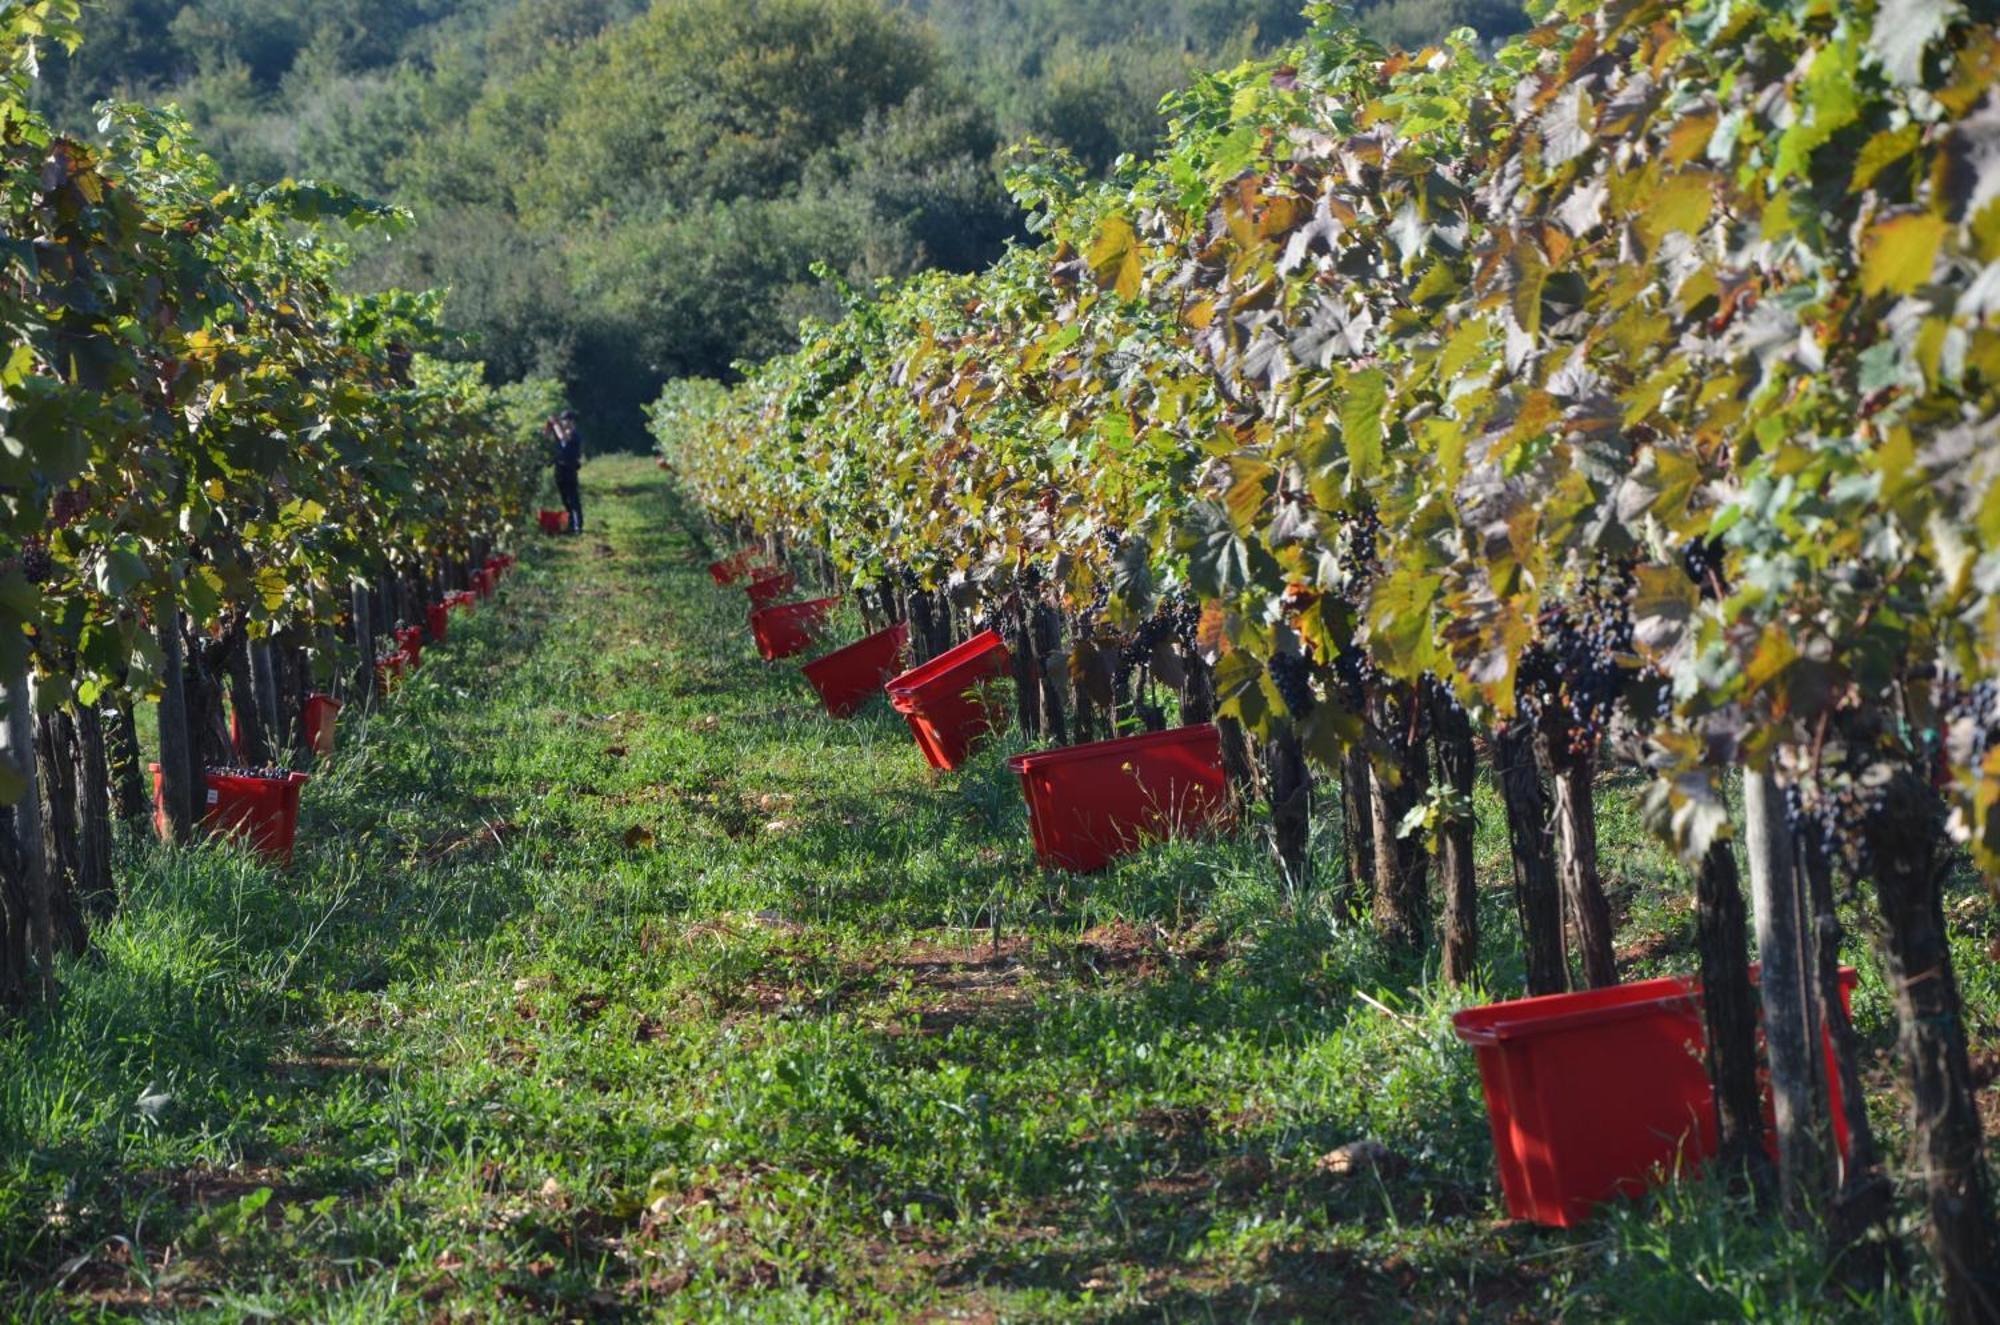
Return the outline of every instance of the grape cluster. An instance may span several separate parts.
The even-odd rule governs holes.
[[[52,577],[54,569],[53,559],[46,544],[38,539],[25,542],[17,560],[17,566],[29,583],[38,584],[45,583]]]
[[[1311,688],[1310,665],[1304,656],[1296,653],[1278,653],[1268,661],[1268,670],[1273,683],[1286,707],[1295,719],[1303,719],[1311,713],[1318,701]]]
[[[1022,632],[1020,615],[1017,611],[1017,600],[1011,595],[1005,597],[983,600],[981,608],[972,618],[972,629],[975,634],[990,630],[997,632],[1013,647],[1019,647]]]
[[[211,772],[220,776],[259,780],[284,780],[290,776],[290,770],[275,764],[267,764],[253,767],[247,766],[232,766],[213,768]]]
[[[1337,551],[1337,562],[1348,588],[1348,596],[1353,600],[1364,587],[1379,575],[1381,568],[1379,551],[1382,528],[1378,514],[1372,504],[1365,504],[1339,513],[1340,534]]]
[[[1173,616],[1162,609],[1142,623],[1121,647],[1119,660],[1122,667],[1134,667],[1149,661],[1160,644],[1173,637],[1175,633],[1175,621]]]
[[[64,488],[55,492],[51,498],[50,521],[55,528],[65,528],[83,515],[89,507],[89,496],[85,490],[77,488]]]
[[[1727,590],[1723,576],[1723,546],[1720,538],[1704,539],[1696,536],[1680,548],[1679,558],[1683,571],[1697,586],[1703,600],[1714,600]]]
[[[1624,659],[1632,652],[1633,630],[1629,608],[1632,580],[1629,568],[1590,580],[1567,601],[1546,607],[1537,618],[1537,639],[1522,656],[1516,690],[1538,718],[1553,746],[1576,758],[1594,754],[1607,732],[1627,677]]]
[[[1349,707],[1357,711],[1362,708],[1369,693],[1379,685],[1381,674],[1362,650],[1349,643],[1341,645],[1335,652],[1332,661],[1333,672]]]
[[[1845,865],[1851,873],[1864,874],[1868,871],[1865,825],[1882,808],[1883,788],[1866,784],[1847,759],[1833,766],[1820,768],[1808,786],[1794,779],[1783,787],[1784,810],[1792,831],[1815,842],[1827,861]]]

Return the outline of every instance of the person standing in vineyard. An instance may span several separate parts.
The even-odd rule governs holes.
[[[545,431],[554,445],[554,464],[557,487],[569,520],[569,533],[580,534],[583,530],[583,512],[580,493],[579,474],[582,457],[582,445],[576,412],[572,409],[566,409],[548,421]]]

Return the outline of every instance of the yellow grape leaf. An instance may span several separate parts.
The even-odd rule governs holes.
[[[1655,248],[1670,234],[1677,232],[1695,233],[1708,220],[1713,204],[1713,175],[1704,171],[1686,171],[1664,178],[1646,199],[1644,211],[1637,221],[1637,228],[1650,249]]]
[[[1862,148],[1856,158],[1854,170],[1849,187],[1849,192],[1859,192],[1869,187],[1883,170],[1909,156],[1919,145],[1922,129],[1917,123],[1878,132]]]
[[[1086,259],[1100,284],[1115,289],[1121,298],[1134,299],[1139,295],[1141,283],[1141,270],[1138,237],[1130,222],[1114,215],[1105,222],[1087,252]]]
[[[257,588],[266,610],[276,611],[284,605],[288,581],[282,571],[273,567],[266,567],[257,571],[255,578]]]
[[[1761,689],[1785,670],[1799,656],[1786,630],[1776,625],[1767,626],[1746,668],[1746,679],[1753,689]]]
[[[1928,213],[1911,213],[1890,218],[1873,226],[1864,238],[1860,282],[1865,294],[1907,294],[1930,277],[1947,225],[1943,219]]]

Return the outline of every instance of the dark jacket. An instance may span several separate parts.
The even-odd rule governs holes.
[[[580,432],[574,422],[557,422],[550,426],[549,431],[555,445],[554,462],[558,469],[574,469],[579,468],[582,460],[582,444]]]

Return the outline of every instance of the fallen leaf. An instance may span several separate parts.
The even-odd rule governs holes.
[[[655,835],[648,827],[636,825],[627,830],[623,838],[625,846],[628,850],[636,850],[642,847],[651,847],[655,841]]]
[[[1362,1139],[1339,1147],[1322,1156],[1316,1164],[1324,1172],[1345,1176],[1376,1169],[1387,1171],[1399,1167],[1400,1161],[1384,1144],[1370,1139]]]

